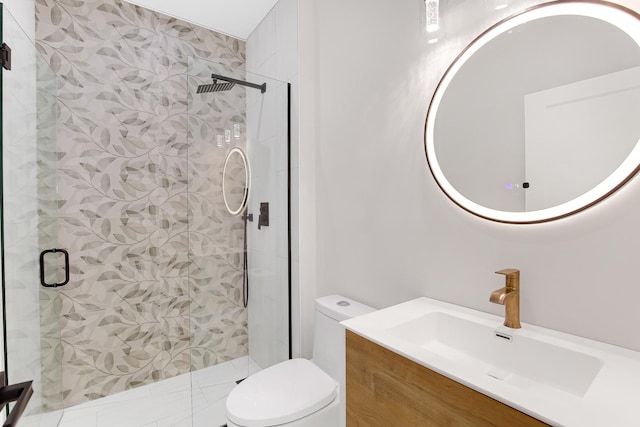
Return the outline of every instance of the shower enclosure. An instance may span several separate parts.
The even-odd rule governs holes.
[[[2,71],[2,251],[4,311],[5,367],[9,383],[33,380],[34,394],[22,421],[26,425],[57,426],[67,407],[178,376],[191,375],[231,363],[247,373],[290,358],[288,84],[191,55],[175,73],[141,81],[122,73],[125,85],[109,85],[88,75],[76,92],[51,55],[43,58],[6,8],[2,9],[2,40],[12,49],[12,71]],[[238,84],[223,91],[196,93],[199,85],[213,84],[212,74],[266,86],[266,91]],[[228,167],[229,176],[222,176],[228,154],[233,151],[246,153],[248,169],[245,182],[237,167]],[[246,207],[229,212],[223,196],[223,181],[231,192],[246,194]],[[195,397],[191,407],[193,425],[198,425],[199,407]],[[192,396],[207,390],[193,375]]]

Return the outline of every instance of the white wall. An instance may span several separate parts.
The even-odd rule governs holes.
[[[316,221],[317,256],[308,262],[317,264],[317,296],[338,292],[379,308],[424,295],[501,315],[504,308],[488,302],[491,291],[503,285],[503,279],[493,272],[508,266],[522,270],[521,316],[523,321],[639,350],[640,336],[635,329],[640,323],[640,252],[640,178],[636,178],[608,200],[576,216],[546,224],[532,225],[508,225],[488,222],[460,210],[440,192],[426,165],[423,144],[423,127],[429,100],[448,63],[483,29],[518,10],[541,2],[526,0],[499,12],[486,10],[483,1],[442,2],[441,9],[446,38],[435,45],[427,45],[421,25],[422,0],[300,0],[301,106],[310,99],[305,94],[315,94],[308,110],[301,108],[301,135],[311,131],[309,139],[302,139],[301,146],[314,141],[315,159],[301,157],[300,169],[314,171],[308,182],[315,185],[315,212],[301,213],[301,222]],[[311,336],[312,318],[303,318],[303,334]],[[306,125],[308,111],[314,112],[315,123]],[[640,11],[639,0],[623,2]],[[311,352],[307,341],[302,353]],[[300,265],[308,261],[301,254]],[[307,183],[301,175],[301,187]]]

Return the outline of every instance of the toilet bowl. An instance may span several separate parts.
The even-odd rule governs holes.
[[[339,323],[344,320],[374,311],[372,308],[339,295],[333,295],[316,299],[313,359],[292,359],[267,368],[252,375],[235,387],[226,400],[227,426],[232,427],[268,427],[275,426],[298,427],[342,427],[346,425],[345,406],[345,345],[344,328]]]

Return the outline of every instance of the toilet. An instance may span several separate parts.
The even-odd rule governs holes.
[[[298,358],[292,359],[267,368],[250,376],[232,390],[226,401],[227,427],[268,427],[275,426],[298,427],[342,427],[346,426],[345,387],[345,333],[341,321],[375,311],[371,307],[338,295],[333,295],[316,299],[315,304],[315,318],[313,360]]]

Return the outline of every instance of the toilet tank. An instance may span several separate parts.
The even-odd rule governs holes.
[[[345,328],[339,323],[345,320],[375,311],[373,308],[339,295],[331,295],[316,299],[315,306],[315,319],[313,353],[313,362],[324,371],[341,384],[344,382],[345,368]]]

